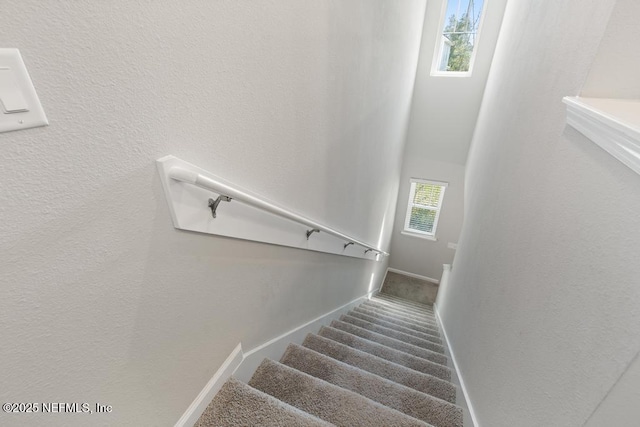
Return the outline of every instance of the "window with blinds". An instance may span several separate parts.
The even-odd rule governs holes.
[[[417,179],[411,179],[409,197],[407,211],[404,228],[404,232],[417,235],[417,236],[435,239],[435,235],[438,221],[447,183]]]

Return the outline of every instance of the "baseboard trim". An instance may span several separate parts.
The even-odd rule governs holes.
[[[239,380],[247,382],[253,374],[261,362],[266,358],[270,358],[278,361],[290,343],[301,344],[308,333],[316,333],[320,327],[329,323],[333,320],[379,291],[376,289],[360,297],[353,300],[346,304],[305,323],[244,353],[243,361],[233,376]]]
[[[266,358],[271,358],[275,360],[279,360],[289,343],[301,344],[308,333],[317,332],[323,326],[375,294],[382,288],[381,287],[355,299],[344,305],[301,325],[246,352],[243,352],[241,343],[237,345],[222,365],[205,386],[175,425],[175,427],[192,427],[202,414],[208,405],[227,380],[232,376],[247,383],[261,362]]]
[[[175,427],[192,427],[200,417],[213,398],[241,364],[243,360],[243,354],[241,344],[238,344],[198,395],[175,425]]]
[[[439,284],[439,280],[425,276],[420,275],[389,267],[388,269],[387,267],[387,273],[391,272],[418,279],[430,282],[435,284]],[[386,273],[385,276],[386,278]]]
[[[463,393],[474,427],[480,427],[479,423],[463,378],[456,360],[456,358],[449,341],[445,325],[442,320],[439,314],[438,305],[434,303],[434,311],[443,333],[444,339],[446,343],[455,370],[460,383],[460,387]]]

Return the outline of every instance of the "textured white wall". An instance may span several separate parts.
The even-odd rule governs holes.
[[[627,368],[640,348],[640,298],[638,253],[640,249],[640,177],[566,124],[562,96],[578,94],[597,55],[615,0],[561,1],[546,0],[539,2],[509,2],[467,165],[465,196],[465,220],[447,292],[437,303],[481,426],[583,426]],[[599,78],[599,92],[607,93],[615,88],[615,80]],[[613,18],[608,27],[611,32],[623,21]],[[639,41],[637,28],[626,35]],[[618,7],[629,7],[632,1],[620,1]],[[630,7],[614,17],[632,14]],[[624,58],[616,54],[615,60],[625,62]],[[625,390],[625,383],[613,391]]]
[[[309,216],[388,249],[425,6],[425,1],[194,1],[178,2],[10,2],[2,5],[0,46],[20,48],[49,120],[50,127],[0,135],[0,276],[1,402],[99,402],[113,405],[112,415],[0,416],[1,425],[172,425],[239,341],[247,350],[368,292],[372,272],[378,284],[386,264],[177,231],[173,228],[153,161],[171,153]]]
[[[437,279],[442,275],[442,263],[451,263],[455,252],[447,247],[447,242],[457,242],[462,224],[464,168],[501,24],[506,0],[493,0],[486,3],[486,9],[478,44],[476,59],[472,75],[468,77],[430,76],[434,51],[440,41],[441,31],[440,19],[444,0],[428,1],[425,18],[407,139],[402,170],[402,180],[398,199],[392,247],[391,267]],[[408,179],[412,177],[450,182],[437,234],[438,242],[401,235],[409,190]]]

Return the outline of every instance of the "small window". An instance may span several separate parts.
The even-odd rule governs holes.
[[[482,13],[485,0],[445,0],[446,8],[443,14],[442,32],[439,38],[433,65],[433,74],[441,74],[456,73],[467,76],[471,71]]]
[[[435,240],[436,230],[447,183],[417,179],[411,179],[411,181],[407,211],[404,228],[404,233]]]

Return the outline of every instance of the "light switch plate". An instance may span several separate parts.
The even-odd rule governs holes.
[[[6,48],[0,48],[0,132],[5,132],[49,125],[48,121],[18,49]]]
[[[455,243],[449,242],[447,246],[449,249],[453,249],[456,250],[457,248],[457,243]]]

